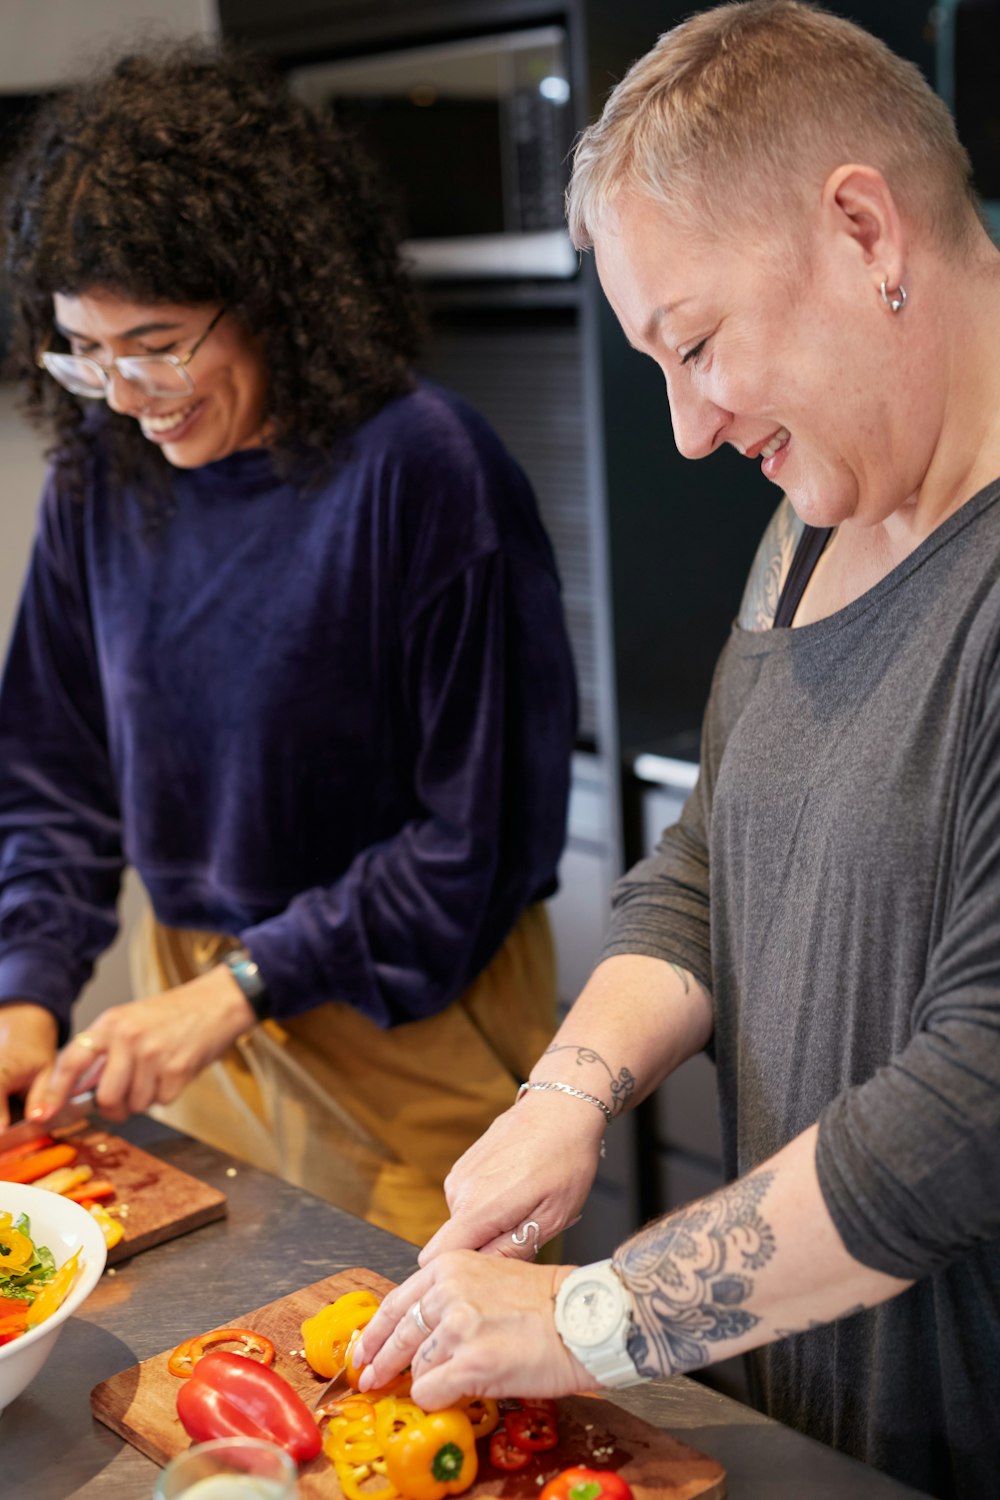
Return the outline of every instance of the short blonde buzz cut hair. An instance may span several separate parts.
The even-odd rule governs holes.
[[[583,132],[575,149],[566,207],[570,233],[577,250],[590,249],[620,194],[627,191],[662,205],[681,224],[729,237],[750,228],[789,237],[833,170],[849,162],[872,166],[883,174],[904,216],[944,247],[968,244],[982,220],[972,183],[971,164],[947,108],[914,65],[857,25],[801,0],[747,0],[702,11],[662,36],[614,88],[598,121]]]

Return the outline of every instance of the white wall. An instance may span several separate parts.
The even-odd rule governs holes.
[[[111,49],[123,50],[146,36],[181,36],[213,32],[217,29],[216,0],[0,0],[0,93],[29,93],[53,88],[77,76]]]

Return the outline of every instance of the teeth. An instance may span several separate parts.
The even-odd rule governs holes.
[[[790,438],[790,434],[788,430],[782,427],[764,446],[760,451],[760,456],[764,459],[768,459],[774,455]]]
[[[162,434],[175,428],[185,421],[197,404],[196,400],[183,409],[160,416],[146,415],[142,420],[142,427],[147,431],[158,434]]]

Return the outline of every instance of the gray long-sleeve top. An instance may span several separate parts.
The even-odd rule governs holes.
[[[824,1198],[848,1250],[863,1263],[917,1283],[890,1303],[759,1351],[752,1357],[754,1393],[771,1414],[939,1496],[1000,1494],[1000,948],[1000,482],[970,500],[871,591],[831,617],[800,628],[751,633],[735,628],[720,659],[706,716],[700,777],[679,823],[619,885],[606,953],[642,953],[684,964],[712,991],[726,1174],[743,1174],[819,1119],[818,1171]]]

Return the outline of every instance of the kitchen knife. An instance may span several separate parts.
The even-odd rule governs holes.
[[[321,1388],[315,1399],[310,1403],[314,1411],[318,1410],[325,1405],[354,1394],[346,1376],[346,1372],[342,1369],[334,1378]]]
[[[95,1109],[95,1094],[92,1088],[70,1098],[54,1115],[45,1120],[26,1119],[0,1132],[0,1152],[25,1145],[36,1139],[40,1139],[90,1116]]]

